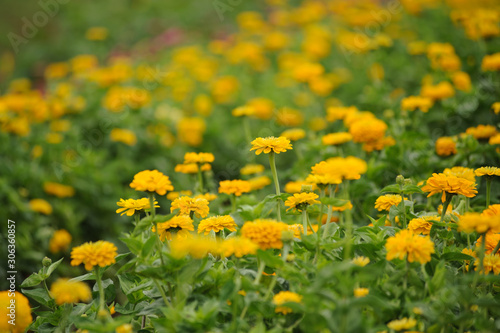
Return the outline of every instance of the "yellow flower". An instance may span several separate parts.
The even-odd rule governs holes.
[[[487,254],[491,254],[500,240],[500,234],[488,232],[486,235],[485,249],[485,253]],[[482,242],[482,240],[483,236],[480,236],[476,242],[476,246],[479,247]],[[498,254],[499,250],[494,254]]]
[[[281,235],[282,231],[288,230],[288,226],[284,223],[269,219],[258,219],[252,222],[246,222],[241,229],[241,233],[243,237],[247,238],[258,244],[260,248],[264,250],[272,248],[276,249],[280,249],[283,247],[283,243],[281,239]]]
[[[376,199],[375,203],[375,207],[378,211],[382,211],[384,210],[389,211],[392,206],[396,206],[399,205],[402,199],[400,195],[391,194],[387,194],[381,196]],[[405,200],[409,200],[406,197]]]
[[[116,328],[116,333],[133,333],[133,326],[130,324],[122,324]]]
[[[500,114],[500,102],[496,102],[494,103],[493,103],[491,107],[493,110],[495,114]]]
[[[496,71],[500,70],[500,52],[490,55],[485,55],[482,61],[481,67],[482,71]]]
[[[44,73],[45,77],[50,80],[51,79],[59,79],[64,77],[68,74],[69,70],[69,66],[67,63],[63,62],[58,62],[56,63],[52,63],[48,65],[47,66]]]
[[[432,227],[432,221],[439,221],[441,217],[437,216],[424,216],[416,218],[415,218],[411,220],[410,221],[408,225],[408,229],[414,233],[417,234],[429,235]]]
[[[240,174],[243,175],[248,175],[260,173],[264,172],[265,168],[264,165],[258,164],[247,164],[240,170]]]
[[[194,237],[182,238],[178,237],[174,239],[170,243],[171,255],[175,258],[179,259],[187,256],[188,255],[196,259],[200,259],[207,256],[209,252],[210,253],[217,253],[217,242],[209,238],[205,237],[193,236]]]
[[[408,96],[410,97],[403,98],[401,101],[401,109],[405,111],[414,111],[417,109],[425,113],[427,113],[434,103],[432,99],[430,98],[419,96]]]
[[[446,193],[453,194],[451,195],[458,194],[463,195],[467,197],[474,197],[477,193],[476,187],[475,183],[468,180],[451,175],[433,173],[432,177],[427,180],[426,185],[422,187],[422,191],[429,192],[427,198],[435,194],[442,193],[442,202],[445,202],[446,198]]]
[[[409,329],[413,327],[417,324],[416,320],[412,318],[406,318],[406,317],[401,319],[392,321],[387,324],[387,327],[396,331],[408,330]]]
[[[452,139],[454,138],[448,137],[441,137],[436,140],[435,148],[436,152],[439,156],[448,156],[456,154],[457,152],[455,140]]]
[[[198,226],[198,233],[204,232],[204,235],[208,235],[212,230],[216,233],[225,229],[226,228],[232,232],[236,231],[236,224],[233,218],[229,215],[222,216],[216,216],[210,217],[201,221]]]
[[[500,176],[500,168],[496,167],[482,167],[475,170],[475,174],[480,177],[485,176]]]
[[[355,288],[354,291],[354,295],[356,298],[360,298],[364,297],[369,294],[369,289],[367,288]]]
[[[104,267],[115,263],[115,258],[117,255],[117,249],[115,245],[107,241],[98,241],[96,242],[88,242],[81,245],[72,249],[71,256],[71,265],[76,266],[82,263],[84,264],[86,270],[91,270],[95,266]]]
[[[31,313],[30,305],[28,300],[21,292],[17,291],[13,294],[9,291],[0,291],[0,317],[2,318],[0,321],[0,332],[11,333],[21,333],[25,332],[27,327],[32,323],[33,319]],[[13,309],[8,309],[12,305],[11,301],[15,301]],[[15,320],[15,326],[9,323],[10,320]]]
[[[327,108],[327,118],[326,116],[327,121],[332,122],[345,119],[348,114],[350,114],[358,112],[358,109],[354,106],[347,107],[341,106],[332,106]]]
[[[352,263],[358,266],[363,267],[367,265],[370,261],[370,259],[366,257],[362,256],[356,256],[353,260],[352,258]]]
[[[458,231],[463,231],[467,233],[477,232],[481,234],[481,233],[490,232],[496,233],[500,232],[500,216],[496,215],[492,216],[485,215],[478,213],[474,213],[466,213],[459,218],[458,227]]]
[[[247,105],[253,109],[253,116],[259,119],[266,120],[270,119],[273,115],[274,105],[272,101],[268,99],[264,98],[255,98],[247,102]]]
[[[351,180],[360,178],[367,170],[367,166],[366,162],[356,157],[349,156],[345,158],[339,157],[329,158],[328,160],[318,163],[311,168],[312,172],[310,176],[307,177],[306,181],[309,182],[326,185],[331,184],[340,184],[345,179]]]
[[[415,234],[409,230],[402,230],[392,237],[388,238],[385,246],[387,250],[386,260],[392,260],[396,258],[403,260],[406,256],[409,262],[417,261],[422,264],[429,262],[431,259],[431,254],[435,252],[434,248],[434,244],[428,236],[420,236]]]
[[[349,128],[349,132],[352,136],[354,142],[363,143],[371,142],[383,138],[387,129],[387,124],[381,120],[374,118],[367,118],[354,122]]]
[[[92,41],[101,41],[106,39],[108,35],[108,29],[104,27],[92,27],[87,30],[85,34],[85,38]]]
[[[89,287],[86,283],[82,282],[73,282],[67,279],[60,278],[55,282],[51,286],[50,291],[51,295],[55,300],[56,304],[61,305],[61,304],[72,303],[87,302],[92,299],[91,291]]]
[[[198,217],[202,217],[203,218],[207,216],[209,212],[209,202],[204,198],[192,198],[188,196],[180,196],[173,201],[171,205],[170,211],[173,212],[177,209],[179,209],[179,215],[187,215],[194,214]]]
[[[491,205],[486,209],[482,212],[483,217],[484,216],[500,216],[500,204],[494,204],[492,205]]]
[[[318,195],[313,192],[303,192],[301,193],[296,193],[292,196],[289,197],[285,202],[285,206],[290,207],[286,210],[295,209],[301,211],[307,208],[308,205],[317,204],[321,203],[315,199],[319,198],[318,197]]]
[[[120,142],[130,146],[134,146],[137,142],[137,138],[134,132],[130,130],[117,128],[115,128],[111,130],[110,137],[111,141],[116,142]]]
[[[492,145],[500,145],[500,133],[494,135],[489,138],[489,144]],[[497,151],[498,153],[498,148]]]
[[[238,117],[251,116],[254,114],[254,110],[252,107],[248,106],[244,105],[246,106],[240,106],[234,109],[233,110],[231,114],[235,117]]]
[[[374,141],[367,142],[363,144],[362,149],[367,152],[371,152],[375,150],[379,151],[385,148],[385,147],[394,146],[396,143],[393,137],[388,136],[390,137],[383,137]]]
[[[64,252],[68,249],[72,239],[72,237],[70,233],[64,229],[60,229],[60,230],[55,231],[51,238],[49,242],[49,251],[52,253]]]
[[[135,175],[130,187],[138,191],[156,192],[159,195],[165,195],[168,191],[172,191],[174,189],[168,176],[166,176],[162,173],[157,170],[145,170],[140,172]]]
[[[183,195],[191,196],[193,194],[192,191],[188,190],[187,191],[183,191],[177,192],[178,191],[170,192],[166,196],[168,200],[173,201],[180,196]]]
[[[211,153],[199,153],[189,152],[184,154],[184,164],[198,163],[199,164],[212,163],[214,160],[214,155]]]
[[[467,92],[471,90],[471,81],[470,77],[467,73],[459,71],[452,74],[452,80],[455,87],[459,90]]]
[[[263,152],[267,154],[271,152],[278,154],[287,150],[292,149],[292,145],[290,144],[290,140],[284,137],[269,137],[263,138],[259,137],[251,142],[252,147],[249,151],[255,150],[256,155],[260,155]]]
[[[485,271],[480,273],[484,274],[488,274],[493,271],[494,275],[500,275],[500,255],[488,254],[484,256],[483,266]],[[474,264],[476,267],[475,266],[475,271],[477,271],[479,266],[480,262],[479,260],[475,260]]]
[[[279,293],[273,296],[273,302],[276,306],[275,312],[278,313],[287,314],[292,312],[292,309],[288,307],[282,305],[286,303],[301,303],[302,299],[302,296],[296,293],[288,291],[280,291]]]
[[[302,129],[298,128],[292,128],[294,129],[289,129],[284,131],[281,135],[281,137],[285,137],[287,139],[291,141],[296,141],[301,139],[305,137],[306,136],[306,132]]]
[[[203,194],[199,194],[194,197],[195,199],[200,198],[206,199],[206,200],[210,202],[216,200],[218,196],[215,194],[209,193],[205,193]],[[190,192],[192,191],[188,191],[186,192]],[[189,193],[188,195],[190,195]]]
[[[241,237],[233,237],[226,239],[219,244],[218,252],[221,256],[225,257],[229,257],[233,255],[238,258],[240,258],[246,255],[255,254],[259,248],[259,245],[247,238]]]
[[[292,224],[287,226],[288,227],[288,231],[293,232],[293,237],[297,238],[301,238],[303,233],[304,233],[304,229],[302,224]],[[307,232],[308,235],[313,233],[313,231],[308,225]],[[313,225],[314,232],[318,230],[318,225]]]
[[[487,139],[493,136],[498,133],[496,127],[491,125],[478,125],[477,127],[473,127],[467,128],[466,133],[471,135],[475,138],[479,140],[483,139]]]
[[[174,171],[186,174],[194,174],[198,173],[199,168],[198,164],[194,163],[189,163],[191,164],[180,164],[176,165]],[[210,163],[209,165],[208,163],[203,166],[202,165],[202,171],[206,171],[204,170],[203,170],[205,165],[206,166],[208,166],[208,170],[212,169],[211,168]],[[207,167],[205,167],[206,170]]]
[[[333,206],[331,207],[332,211],[336,211],[343,212],[343,211],[352,209],[353,207],[352,203],[349,201],[347,201],[344,205],[340,206]]]
[[[206,129],[206,124],[203,118],[192,117],[190,118],[182,118],[177,124],[177,134],[180,142],[185,143],[191,146],[196,147],[202,143],[203,139],[203,135]]]
[[[316,190],[317,189],[317,185],[311,182],[307,182],[303,180],[299,180],[295,181],[291,181],[286,184],[284,190],[287,193],[296,193],[301,192],[303,184],[304,185],[311,185],[313,186],[312,190]]]
[[[236,196],[240,196],[244,193],[250,192],[251,190],[251,186],[250,182],[243,180],[224,180],[226,181],[221,181],[219,184],[219,193],[232,194]]]
[[[270,184],[271,184],[271,179],[267,176],[261,176],[259,177],[255,177],[248,180],[249,184],[250,182],[251,190],[257,190],[261,189]]]
[[[172,240],[174,235],[176,236],[175,239],[186,239],[190,235],[190,231],[194,231],[193,220],[187,215],[178,215],[165,222],[159,223],[157,224],[161,241],[168,240]],[[153,227],[151,231],[156,232],[156,227]]]
[[[43,199],[33,199],[29,201],[29,205],[31,209],[32,210],[36,212],[48,215],[52,214],[53,209],[49,202]]]
[[[434,101],[447,98],[452,97],[455,95],[455,91],[452,85],[448,82],[441,82],[436,85],[434,85],[428,84],[423,86],[421,90],[421,96],[429,98],[433,100]]]
[[[133,216],[136,212],[137,211],[143,210],[150,209],[150,202],[148,198],[142,198],[140,199],[129,199],[123,200],[125,199],[120,199],[120,200],[117,204],[120,208],[116,210],[116,213],[121,213],[121,217],[125,214],[128,216]],[[155,199],[154,204],[156,208],[160,207]]]
[[[65,185],[52,182],[45,182],[44,185],[44,191],[48,194],[56,196],[60,198],[70,197],[74,196],[75,192],[74,188],[70,186]]]
[[[447,168],[442,172],[446,175],[451,175],[468,180],[472,182],[475,182],[475,176],[474,171],[473,169],[464,167],[456,166],[457,167]]]
[[[331,133],[326,135],[322,137],[322,143],[325,145],[340,145],[347,142],[352,141],[353,137],[350,133],[346,132],[340,132],[336,133]]]

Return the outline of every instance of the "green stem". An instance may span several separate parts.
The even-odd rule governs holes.
[[[405,260],[405,269],[404,284],[404,288],[405,294],[407,291],[408,278],[409,272],[409,263],[407,257]]]
[[[447,209],[452,199],[452,194],[446,193],[446,195],[445,202],[443,203],[441,215],[440,220],[439,222],[442,223],[446,214]]]
[[[162,244],[160,236],[160,232],[158,227],[158,223],[155,220],[155,215],[156,217],[155,211],[156,209],[154,203],[155,199],[154,198],[154,193],[149,193],[150,209],[152,221],[155,227],[157,241],[156,242],[157,250],[159,254],[162,265],[163,266],[164,266],[164,262],[162,252]]]
[[[105,303],[104,290],[102,284],[101,277],[98,266],[97,265],[94,269],[97,284],[99,292],[99,311],[104,310],[105,308]]]
[[[198,173],[198,177],[199,189],[200,194],[203,194],[204,192],[203,179],[203,175],[201,169],[201,165],[197,164],[198,170],[197,175]]]
[[[276,195],[280,196],[280,188],[276,169],[275,160],[275,153],[271,151],[269,154],[270,167],[272,172],[273,180],[275,185]],[[281,221],[281,200],[282,199],[278,198],[277,203],[277,217],[278,221]]]
[[[250,128],[249,118],[245,116],[244,118],[243,116],[243,123],[244,131],[246,138],[247,142],[251,142],[252,140],[252,138]]]
[[[350,259],[351,253],[352,242],[353,228],[353,223],[351,213],[351,211],[347,209],[342,213],[345,215],[345,229],[346,227],[345,240],[344,259],[346,260]]]
[[[486,208],[488,208],[490,204],[491,187],[492,179],[488,177],[486,179]]]
[[[167,306],[172,307],[172,304],[169,302],[164,290],[163,289],[159,283],[156,279],[153,279],[153,281],[158,290],[159,290],[164,302]]]
[[[479,259],[480,260],[479,265],[479,273],[483,272],[484,270],[484,258],[485,254],[486,238],[486,233],[482,233],[482,240],[480,248]]]
[[[305,207],[302,211],[302,216],[303,230],[303,234],[306,235],[307,235],[307,226],[308,228],[307,219],[307,212]]]
[[[332,212],[331,205],[328,205],[327,208],[328,212],[327,214],[327,218],[325,227],[325,231],[323,234],[322,238],[324,239],[327,234],[327,231],[330,223]],[[335,192],[331,184],[328,185],[329,193],[329,197],[330,199],[334,198],[335,194]]]
[[[264,300],[268,299],[268,298],[272,292],[276,284],[277,280],[277,274],[275,273],[271,282],[264,297]]]
[[[261,262],[260,262],[257,274],[255,279],[254,282],[255,285],[258,285],[260,282],[261,277],[262,277],[265,266],[265,262],[263,261]]]
[[[231,212],[233,212],[233,214],[236,210],[236,199],[235,195],[231,195],[230,193],[229,197],[230,195],[231,208]]]
[[[400,193],[401,197],[401,202],[403,210],[403,229],[407,229],[406,212],[404,196],[404,192],[403,191]]]
[[[492,253],[494,255],[497,253],[500,248],[500,240],[495,247]]]

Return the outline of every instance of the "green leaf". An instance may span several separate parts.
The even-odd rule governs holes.
[[[419,186],[410,184],[403,186],[403,192],[406,194],[418,193],[422,194],[424,193]]]
[[[141,252],[143,246],[143,242],[141,240],[134,238],[127,238],[123,237],[119,239],[125,243],[131,252],[137,255],[139,255]]]
[[[26,296],[30,297],[39,303],[46,306],[49,306],[49,302],[51,301],[51,298],[43,288],[39,288],[35,289],[22,289],[22,293]]]
[[[430,292],[433,294],[444,285],[445,281],[445,278],[446,270],[444,261],[440,261],[438,265],[436,266],[434,274],[430,282],[429,287]]]
[[[474,257],[464,254],[460,252],[447,252],[449,253],[444,253],[441,257],[441,259],[443,259],[447,261],[459,261],[470,260],[474,260]]]
[[[156,240],[157,236],[155,235],[154,235],[148,239],[143,245],[141,253],[143,257],[147,257],[151,252],[156,243],[157,239]]]
[[[268,267],[274,268],[283,266],[283,262],[280,257],[274,255],[269,251],[258,250],[257,255],[259,259],[265,262]]]
[[[330,205],[336,207],[341,207],[348,203],[349,201],[350,200],[335,198],[331,198],[325,197],[320,200],[323,204],[328,205]]]
[[[36,286],[41,283],[45,279],[41,275],[37,273],[34,273],[24,280],[20,286],[21,288],[32,287]]]
[[[94,273],[95,272],[91,272],[71,279],[68,281],[75,282],[86,281],[90,280],[94,280],[96,279]]]
[[[386,192],[395,193],[400,193],[401,191],[400,186],[396,184],[392,184],[394,185],[389,185],[383,188],[380,192],[383,193],[388,193]]]
[[[46,279],[50,276],[55,269],[60,265],[64,258],[62,258],[56,262],[53,263],[48,267],[45,278]]]

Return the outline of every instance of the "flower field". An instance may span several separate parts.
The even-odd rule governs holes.
[[[6,32],[11,49],[0,55],[0,175],[2,276],[0,298],[0,332],[324,332],[500,332],[500,2],[496,0],[303,0],[269,0],[253,3],[236,0],[212,0],[197,8],[196,1],[162,5],[141,1],[112,1],[100,10],[92,5],[54,0],[57,10],[34,38],[25,36],[37,14],[18,31]],[[82,23],[94,10],[100,24]]]

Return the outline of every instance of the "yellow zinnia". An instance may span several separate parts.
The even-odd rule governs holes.
[[[179,215],[189,215],[194,214],[198,217],[202,217],[203,218],[207,216],[209,212],[209,202],[204,198],[192,198],[188,196],[180,196],[173,201],[171,205],[170,211],[173,212],[177,209],[179,209]]]
[[[72,303],[87,302],[92,299],[91,291],[89,287],[86,283],[82,282],[73,282],[67,279],[60,278],[55,282],[51,286],[50,291],[51,295],[55,300],[56,304],[61,305],[61,304]]]
[[[306,209],[308,205],[316,204],[321,203],[315,199],[319,198],[318,197],[318,195],[312,192],[304,192],[300,193],[296,193],[292,196],[289,197],[285,202],[285,206],[290,207],[286,210],[295,209],[299,211]]]
[[[263,152],[267,154],[272,152],[278,154],[287,150],[292,149],[292,145],[290,144],[290,140],[282,136],[277,138],[275,137],[269,137],[263,138],[259,137],[251,142],[252,147],[249,151],[255,150],[255,155],[259,155]]]
[[[386,260],[392,260],[396,258],[403,260],[406,257],[409,262],[417,261],[423,265],[431,260],[431,254],[435,252],[434,245],[429,236],[420,236],[415,234],[409,230],[402,230],[394,236],[388,238],[385,246],[387,250]]]
[[[121,198],[119,202],[117,202],[118,207],[123,207],[116,210],[116,214],[122,213],[119,215],[123,216],[125,214],[128,216],[133,216],[136,212],[137,211],[143,210],[150,209],[150,202],[148,198],[142,198],[140,199],[125,199],[127,200],[122,199]],[[160,207],[155,199],[154,204],[156,208]]]
[[[288,307],[281,305],[283,304],[292,302],[297,303],[301,303],[302,299],[302,296],[296,293],[289,291],[281,291],[277,294],[273,296],[273,302],[276,306],[275,312],[278,313],[287,314],[292,312],[292,309]]]
[[[201,221],[198,226],[198,233],[204,233],[204,235],[208,235],[212,230],[216,233],[225,229],[226,228],[232,232],[236,231],[236,224],[233,218],[229,215],[222,216],[216,216],[210,217]]]
[[[259,245],[262,250],[271,249],[269,248],[280,249],[284,246],[281,238],[282,231],[288,230],[288,226],[284,223],[269,219],[258,219],[252,222],[246,222],[241,229],[242,236],[251,240]]]
[[[130,187],[138,191],[144,191],[152,193],[155,192],[159,195],[166,195],[167,191],[171,191],[174,189],[168,176],[165,175],[157,170],[145,170],[140,172],[135,175]]]
[[[453,175],[447,175],[443,173],[433,173],[432,177],[427,180],[426,185],[422,187],[422,191],[429,192],[428,197],[433,196],[431,195],[442,193],[442,202],[446,202],[446,194],[448,193],[454,195],[458,194],[463,195],[467,197],[474,197],[477,193],[476,187],[475,183],[465,179],[457,177]]]
[[[98,241],[96,242],[88,242],[81,245],[72,249],[71,256],[71,265],[76,266],[82,263],[84,264],[86,270],[91,270],[95,266],[104,267],[115,263],[115,258],[117,255],[117,249],[115,245],[107,241]]]

